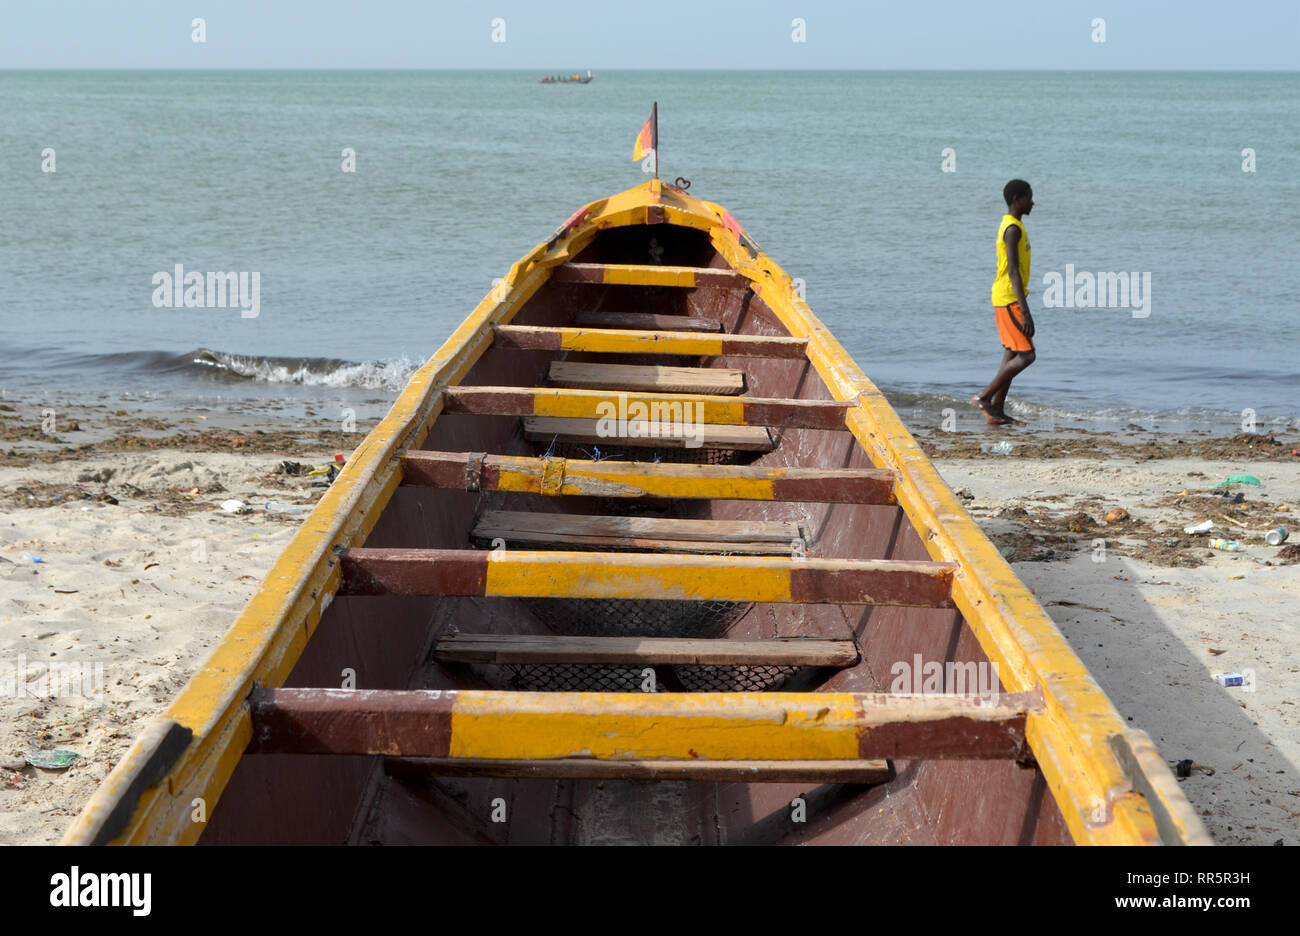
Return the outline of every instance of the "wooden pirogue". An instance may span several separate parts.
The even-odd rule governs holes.
[[[140,736],[65,835],[66,843],[1093,843],[1208,843],[1207,835],[1147,735],[1127,725],[1031,595],[962,508],[879,392],[810,310],[793,284],[725,210],[656,180],[585,207],[520,261],[421,369],[310,515],[222,642],[163,717]]]

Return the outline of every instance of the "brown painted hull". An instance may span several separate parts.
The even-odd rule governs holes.
[[[1125,724],[1025,588],[966,515],[876,390],[795,295],[791,283],[723,209],[656,182],[588,206],[511,270],[506,298],[488,298],[414,379],[385,422],[364,442],[207,666],[104,784],[64,841],[344,844],[940,844],[1201,843],[1209,840],[1148,739]],[[665,438],[583,436],[601,374],[650,399],[695,399],[714,423],[700,448]],[[957,695],[978,689],[997,704],[968,703]],[[196,798],[208,807],[202,822],[191,820]]]
[[[885,782],[812,784],[447,777],[402,768],[381,757],[263,754],[243,758],[200,840],[205,843],[589,843],[1066,844],[1071,839],[1039,770],[1007,760],[895,761]],[[286,687],[336,686],[345,667],[357,670],[359,687],[446,689],[508,688],[501,667],[443,665],[429,659],[433,642],[447,633],[553,634],[521,598],[357,596],[334,600]],[[724,632],[732,640],[811,636],[854,640],[863,654],[858,665],[831,673],[803,673],[802,689],[841,692],[888,692],[896,661],[989,662],[958,611],[945,609],[809,604],[754,603]],[[694,519],[792,521],[811,530],[809,558],[927,560],[931,557],[899,506],[706,500],[655,504],[660,515]],[[762,299],[746,288],[704,286],[688,289],[551,282],[539,289],[511,324],[565,327],[602,309],[720,320],[729,335],[788,336]],[[466,550],[476,516],[489,509],[599,513],[597,499],[399,487],[366,546]],[[439,417],[421,449],[539,457],[549,446],[523,440],[520,417],[445,414]],[[833,397],[808,361],[721,357],[672,359],[674,364],[743,369],[747,396],[831,401]],[[780,429],[777,447],[749,463],[766,467],[871,468],[866,454],[847,430]],[[551,360],[627,363],[627,356],[491,348],[461,382],[471,386],[545,386]],[[635,263],[647,254],[652,236],[681,262],[723,268],[723,260],[686,231],[675,241],[664,226],[650,226],[606,249],[600,240],[580,260]],[[800,796],[806,804],[808,822],[793,821],[791,803]],[[504,801],[506,822],[493,822],[494,801]]]

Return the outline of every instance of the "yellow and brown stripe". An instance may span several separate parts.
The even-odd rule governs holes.
[[[445,412],[464,414],[554,417],[558,418],[636,420],[675,425],[697,423],[728,426],[765,426],[832,430],[845,428],[845,412],[852,405],[845,402],[754,398],[560,388],[539,388],[464,386],[446,388]]]
[[[801,603],[831,603],[952,608],[953,563],[886,560],[849,560],[747,556],[505,550],[501,551],[385,548],[354,548],[341,552],[342,580],[340,595],[391,595],[656,599]]]
[[[576,757],[622,760],[673,758],[719,761],[737,760],[1022,759],[1026,756],[1025,724],[1029,714],[1043,711],[1041,697],[1035,693],[976,696],[828,693],[813,696],[797,693],[561,693],[284,689],[260,689],[251,696],[252,753],[380,755],[466,759],[562,759]]]
[[[672,331],[629,330],[609,328],[582,328],[498,325],[493,330],[494,346],[522,350],[578,351],[617,353],[703,356],[764,357],[795,360],[804,358],[808,340],[803,338],[713,334]]]
[[[749,282],[744,276],[732,270],[701,267],[685,267],[624,264],[576,263],[570,262],[556,268],[551,277],[553,282],[616,285],[669,286],[682,288],[713,287],[746,288]]]
[[[553,496],[650,497],[867,504],[894,504],[893,473],[876,469],[825,469],[743,466],[577,460],[463,453],[415,451],[402,454],[403,484],[470,490],[527,492]]]

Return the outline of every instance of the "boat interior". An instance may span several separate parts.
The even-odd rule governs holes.
[[[869,603],[838,587],[835,563],[822,563],[787,600],[733,586],[711,594],[647,579],[624,588],[563,588],[532,595],[491,594],[480,582],[483,556],[566,552],[586,577],[617,579],[623,566],[649,555],[744,584],[747,561],[930,561],[921,536],[895,501],[889,479],[843,426],[842,407],[750,281],[729,268],[705,231],[663,223],[606,228],[532,294],[459,382],[421,444],[402,455],[404,473],[364,544],[366,549],[457,551],[442,567],[451,587],[397,587],[379,574],[331,601],[284,687],[407,690],[503,690],[534,693],[919,693],[923,676],[942,679],[942,691],[988,658],[946,593],[952,581],[928,572],[879,586]],[[723,762],[688,759],[500,758],[487,764],[394,754],[320,753],[265,739],[241,758],[202,835],[200,843],[407,844],[1063,844],[1072,839],[1031,755],[953,748],[932,758]],[[733,399],[748,414],[743,423],[684,418],[681,436],[651,426],[612,437],[591,417],[541,415],[511,394],[540,388]],[[631,471],[640,487],[546,488],[547,471],[579,476],[584,468]],[[774,478],[762,497],[727,496],[726,483]],[[544,478],[533,490],[506,489],[515,469]],[[671,336],[642,353],[648,332]],[[715,487],[691,487],[711,470]]]

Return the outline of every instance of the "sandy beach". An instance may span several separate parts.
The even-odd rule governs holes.
[[[1294,609],[1300,604],[1300,547],[1265,545],[1263,530],[1300,519],[1300,435],[1174,436],[1145,432],[917,433],[943,475],[1028,584],[1124,716],[1149,733],[1171,765],[1185,761],[1183,787],[1217,842],[1224,844],[1295,844],[1300,838],[1300,670]],[[11,676],[0,706],[0,844],[54,843],[148,718],[160,713],[211,651],[288,540],[306,508],[323,492],[306,470],[352,450],[369,426],[345,434],[329,421],[267,421],[257,430],[193,416],[174,418],[89,406],[62,411],[52,434],[43,430],[40,405],[10,401],[0,413],[0,648]],[[54,750],[80,754],[66,769],[40,769],[24,762],[32,752]],[[74,665],[84,677],[80,694],[49,696]],[[1211,678],[1223,672],[1253,673],[1253,685],[1226,689]],[[1252,475],[1261,483],[1228,485],[1228,498],[1211,493],[1213,486],[1233,475]],[[1241,541],[1241,551],[1219,553],[1206,547],[1210,534]],[[986,454],[980,445],[1004,439],[1013,444],[1008,455]],[[1186,535],[1184,527],[1213,520],[1215,533]],[[223,511],[228,500],[242,501],[249,512]]]
[[[236,430],[193,416],[166,423],[156,416],[95,407],[62,407],[53,435],[41,431],[42,407],[31,405],[0,412],[0,657],[7,677],[0,700],[0,843],[53,843],[149,718],[163,711],[226,631],[294,532],[303,514],[323,491],[307,471],[353,449],[365,432],[338,432],[336,423],[287,423],[262,429]],[[38,750],[68,750],[82,755],[64,770],[43,770],[25,764],[25,755]],[[231,499],[245,503],[248,513],[229,513],[220,506]]]
[[[1290,455],[1300,442],[1294,433],[1278,438],[1167,436],[1138,432],[1128,437],[1078,435],[1055,442],[1005,435],[1019,444],[1008,456],[983,455],[970,439],[929,439],[941,474],[1033,592],[1124,717],[1148,733],[1171,765],[1190,760],[1182,787],[1218,844],[1296,844],[1300,836],[1300,633],[1295,612],[1300,602],[1300,546],[1268,546],[1260,533],[1282,524],[1294,531],[1300,502],[1300,457]],[[1226,688],[1213,681],[1214,673],[1254,673],[1254,688]],[[1261,483],[1227,485],[1231,499],[1210,494],[1210,487],[1236,475],[1251,475]],[[1243,549],[1227,553],[1206,548],[1211,535],[1234,539]],[[1216,526],[1211,534],[1188,535],[1183,530],[1210,519]]]

